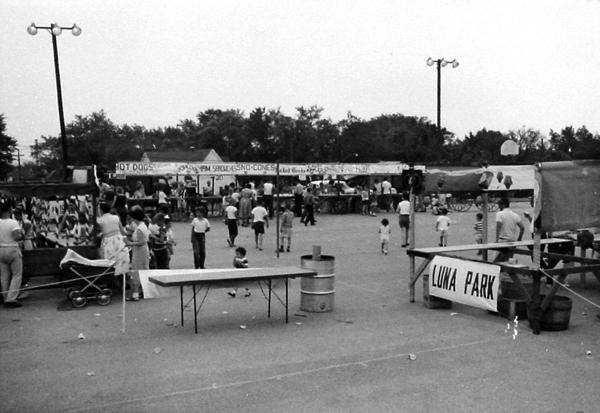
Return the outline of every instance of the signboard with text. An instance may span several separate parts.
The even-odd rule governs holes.
[[[222,175],[277,175],[277,163],[260,163],[256,162],[236,163],[199,163],[161,162],[117,162],[115,174],[134,175],[205,175],[209,176]],[[345,175],[402,174],[403,163],[384,163],[382,164],[279,164],[279,174],[283,176],[340,174]]]
[[[430,265],[429,284],[429,291],[430,295],[460,303],[492,311],[497,311],[497,307],[500,266],[484,263],[439,256],[435,256]]]

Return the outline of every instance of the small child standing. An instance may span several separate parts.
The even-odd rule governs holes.
[[[290,209],[290,205],[287,203],[283,209],[283,213],[281,218],[280,239],[280,243],[279,252],[284,252],[284,247],[285,239],[287,239],[287,252],[290,252],[291,246],[292,233],[292,229],[294,214]]]
[[[375,212],[378,212],[377,196],[376,192],[375,187],[373,189],[369,191],[370,212],[370,216],[376,216]]]
[[[436,224],[436,232],[441,232],[439,246],[443,247],[447,246],[447,242],[448,232],[450,225],[450,220],[448,216],[447,217],[448,210],[442,207],[440,211],[442,215],[437,219]]]
[[[482,244],[483,242],[483,212],[482,214],[481,212],[476,214],[476,221],[474,226],[475,236],[475,240],[477,244]],[[482,250],[478,250],[477,255],[482,255],[483,251]]]
[[[381,222],[381,226],[379,230],[381,246],[381,252],[387,255],[388,251],[388,247],[390,236],[391,230],[388,219],[383,218]]]
[[[369,207],[370,205],[370,198],[369,193],[368,186],[364,186],[362,189],[361,194],[362,207],[362,211],[361,215],[370,215]]]
[[[245,248],[241,247],[237,247],[235,250],[235,256],[233,262],[234,268],[248,268],[248,260],[246,257],[247,252]],[[238,289],[237,288],[227,293],[228,295],[235,298]],[[248,288],[245,288],[245,297],[249,297],[251,294]]]

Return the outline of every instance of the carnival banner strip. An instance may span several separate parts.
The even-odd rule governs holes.
[[[227,175],[268,175],[273,176],[277,174],[277,163],[189,163],[167,162],[118,162],[114,173],[127,176],[134,175],[206,175],[210,176]],[[344,175],[401,174],[405,164],[399,163],[367,164],[279,164],[279,174],[288,176],[303,175]]]

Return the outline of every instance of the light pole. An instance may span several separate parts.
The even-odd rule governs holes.
[[[64,166],[65,179],[67,179],[68,173],[69,158],[68,157],[68,148],[62,99],[62,93],[60,75],[57,41],[57,37],[62,33],[62,30],[70,30],[74,36],[79,36],[82,31],[75,23],[72,27],[62,27],[53,22],[50,26],[36,26],[34,22],[27,28],[27,32],[31,35],[36,35],[39,29],[45,29],[51,34],[52,38],[54,57],[55,75],[56,79],[59,117]]]
[[[20,150],[17,148],[15,148],[17,152],[18,164],[19,181],[22,181],[21,164],[21,157],[24,156],[20,154]]]
[[[426,62],[428,66],[433,66],[435,63],[437,67],[437,123],[438,131],[441,132],[441,67],[445,67],[450,63],[453,68],[457,68],[459,65],[458,60],[454,59],[450,61],[445,60],[444,58],[435,60],[429,57]]]

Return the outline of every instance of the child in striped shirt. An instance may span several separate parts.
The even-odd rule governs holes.
[[[481,213],[477,213],[476,216],[476,221],[474,226],[475,234],[475,240],[477,244],[482,244],[483,242],[483,214]],[[482,250],[478,250],[477,255],[482,255]]]

